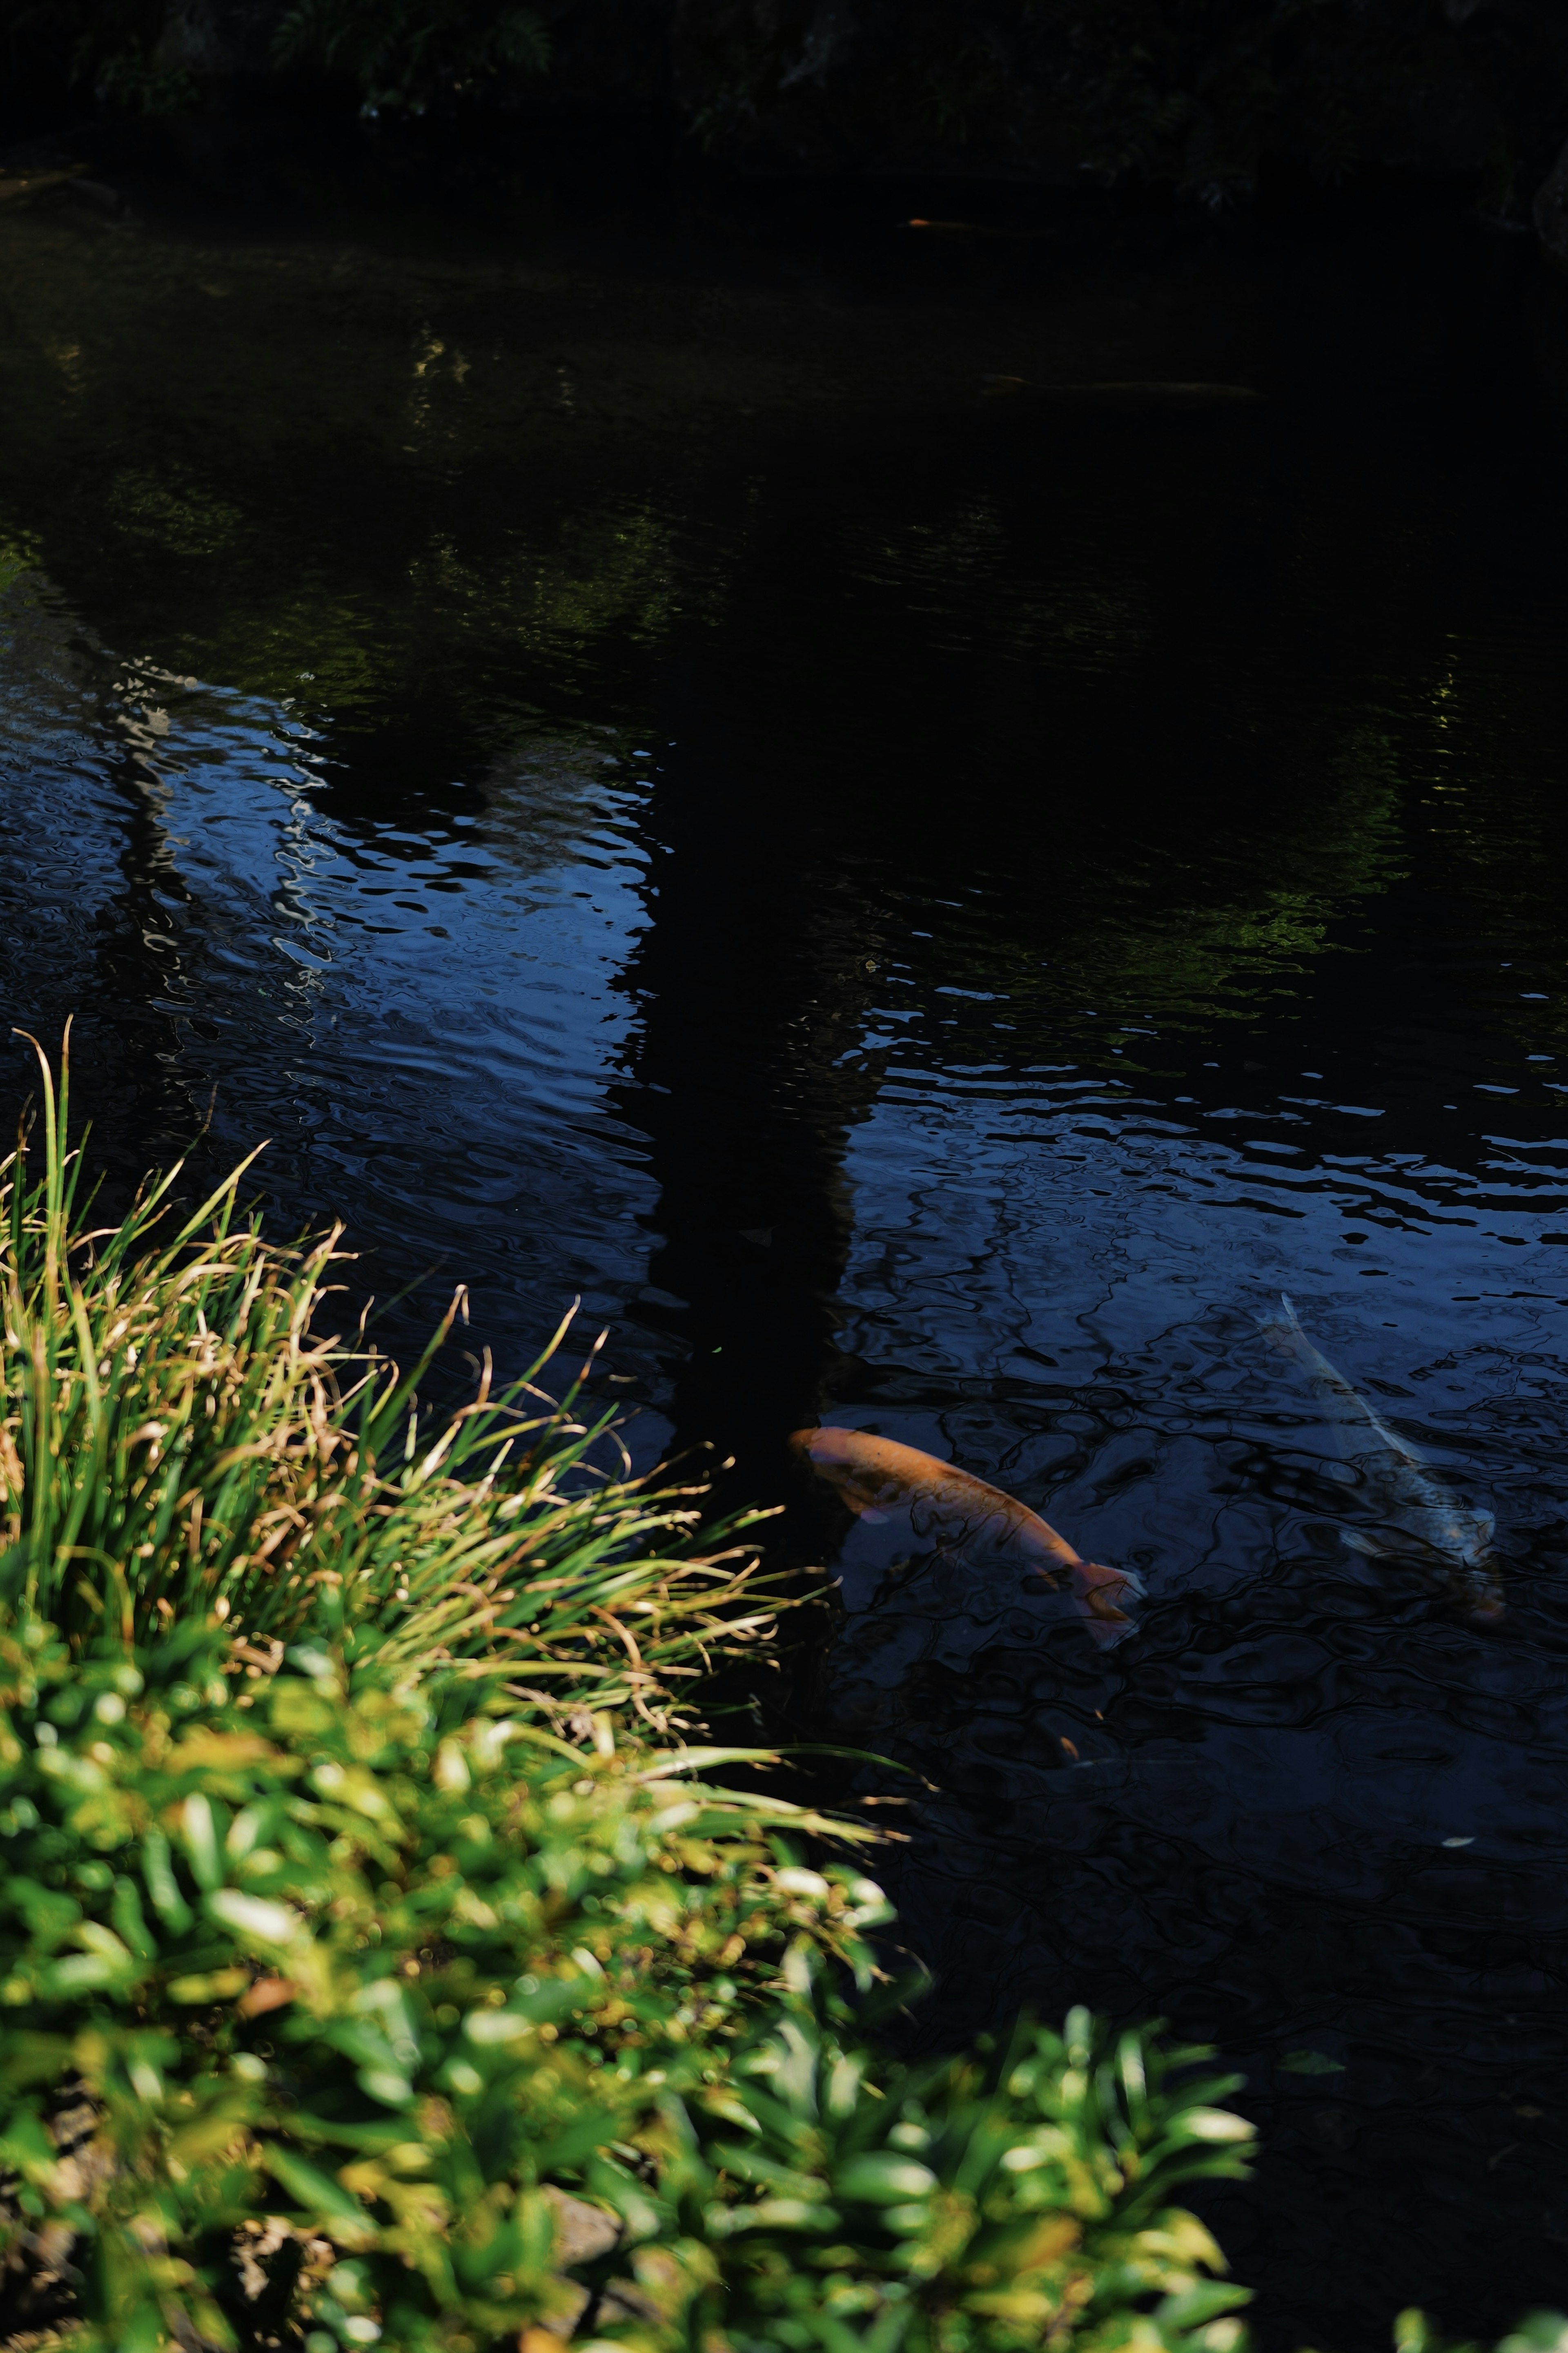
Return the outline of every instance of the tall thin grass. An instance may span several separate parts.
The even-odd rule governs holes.
[[[446,1662],[542,1704],[629,1706],[656,1732],[668,1729],[674,1690],[772,1624],[743,1545],[696,1549],[697,1490],[648,1484],[600,1471],[610,1420],[583,1415],[581,1380],[556,1404],[535,1385],[566,1327],[521,1377],[497,1387],[487,1356],[469,1403],[443,1417],[422,1412],[418,1389],[465,1305],[460,1290],[416,1363],[403,1370],[367,1338],[363,1317],[345,1337],[341,1227],[289,1247],[269,1240],[240,1198],[253,1154],[193,1209],[176,1207],[181,1165],[149,1181],[118,1223],[93,1226],[80,1154],[68,1141],[68,1031],[58,1081],[37,1042],[42,1103],[36,1126],[0,1167],[0,1595],[82,1642],[105,1632],[144,1641],[177,1621],[215,1615],[264,1669],[308,1629],[353,1627],[412,1665]]]

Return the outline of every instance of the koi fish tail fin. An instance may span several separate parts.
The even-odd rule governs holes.
[[[1096,1563],[1081,1562],[1073,1565],[1071,1577],[1074,1597],[1084,1619],[1086,1631],[1098,1648],[1108,1651],[1135,1632],[1135,1623],[1122,1605],[1131,1599],[1146,1597],[1142,1580],[1133,1572],[1110,1568]]]
[[[1141,1577],[1134,1571],[1079,1559],[1072,1563],[1070,1571],[1073,1590],[1080,1599],[1096,1590],[1107,1590],[1114,1600],[1124,1591],[1138,1599],[1146,1599],[1146,1588]]]
[[[1084,1605],[1084,1628],[1094,1646],[1100,1651],[1109,1651],[1132,1636],[1137,1630],[1136,1622],[1124,1612],[1117,1609],[1100,1591]]]
[[[1507,1607],[1500,1577],[1495,1562],[1483,1567],[1468,1569],[1455,1580],[1456,1594],[1465,1615],[1473,1622],[1484,1625],[1496,1624],[1506,1613]]]
[[[1494,1552],[1495,1519],[1491,1513],[1484,1510],[1469,1514],[1470,1535],[1461,1555],[1461,1567],[1454,1583],[1466,1615],[1479,1623],[1495,1623],[1506,1611],[1500,1567]]]

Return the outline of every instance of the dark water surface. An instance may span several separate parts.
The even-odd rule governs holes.
[[[272,1137],[265,1179],[280,1219],[345,1217],[383,1293],[439,1266],[411,1318],[467,1279],[476,1330],[514,1370],[575,1293],[611,1331],[605,1391],[638,1404],[637,1458],[702,1438],[735,1452],[743,1493],[789,1497],[783,1435],[814,1418],[861,1424],[962,1461],[1147,1583],[1137,1638],[1106,1656],[1019,1580],[946,1559],[897,1574],[863,1527],[844,1546],[844,1613],[805,1728],[900,1757],[929,1781],[885,1874],[940,1985],[920,2031],[944,2043],[1028,2004],[1166,2014],[1245,2068],[1268,2151],[1256,2185],[1211,2209],[1271,2346],[1378,2347],[1403,2303],[1479,2331],[1568,2295],[1568,1601],[1562,1426],[1568,1321],[1567,367],[1563,292],[1515,242],[1394,204],[1257,228],[1097,230],[910,248],[896,191],[872,223],[752,240],[668,224],[576,235],[543,216],[468,237],[267,233],[147,206],[125,227],[64,195],[0,216],[4,1012],[47,1038],[74,1011],[79,1086],[114,1165],[132,1170],[186,1140],[216,1089],[213,1150]],[[1312,1395],[1257,1331],[1284,1289],[1318,1344],[1497,1525],[1509,1610],[1495,1630],[1466,1622],[1436,1583],[1351,1550]],[[1270,396],[1258,411],[1124,417],[980,392],[984,375],[1249,381]]]

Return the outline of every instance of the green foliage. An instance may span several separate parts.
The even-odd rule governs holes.
[[[842,38],[825,47],[805,0],[784,0],[768,9],[710,0],[678,20],[679,77],[696,131],[711,143],[764,147],[831,168],[847,153],[884,164],[983,156],[1023,169],[1171,187],[1215,206],[1251,193],[1266,158],[1285,158],[1331,182],[1368,163],[1474,172],[1493,204],[1507,202],[1519,168],[1526,194],[1563,136],[1561,93],[1568,66],[1568,20],[1548,5],[1473,10],[1430,0],[997,0],[981,15],[953,0],[910,0],[894,11],[866,4],[845,14]]]
[[[52,98],[89,90],[114,110],[159,117],[186,111],[200,96],[195,79],[187,70],[159,57],[159,41],[168,12],[163,0],[0,0],[0,58],[4,59],[8,94]]]
[[[537,74],[547,69],[551,54],[550,35],[537,12],[528,6],[498,7],[487,0],[297,0],[282,17],[275,41],[275,57],[280,65],[317,64],[352,78],[368,114],[392,108],[419,113],[439,95],[471,96],[506,72]]]
[[[1526,201],[1562,138],[1568,18],[1546,0],[1472,8],[1434,0],[996,0],[981,14],[959,0],[862,0],[837,12],[827,44],[809,0],[697,0],[672,12],[676,97],[700,140],[773,150],[835,168],[849,155],[891,164],[952,157],[1172,185],[1213,205],[1248,193],[1267,155],[1285,155],[1331,180],[1367,162],[1426,163],[1475,173],[1485,202],[1499,207]],[[546,11],[501,0],[290,0],[277,24],[275,64],[338,77],[371,114],[503,94],[550,66],[555,23],[580,84],[594,85],[593,45],[616,47],[616,14],[592,16],[580,32],[568,2]],[[13,88],[53,93],[89,87],[114,106],[156,114],[190,104],[195,83],[159,58],[163,0],[0,0],[0,40]],[[627,12],[624,37],[635,47],[645,30],[639,12]]]
[[[55,98],[94,82],[107,60],[123,53],[145,54],[157,37],[164,12],[160,0],[0,0],[0,54],[4,57],[8,91],[14,95],[41,93]]]
[[[509,1713],[457,1668],[413,1677],[374,1641],[304,1647],[275,1675],[243,1667],[215,1626],[184,1625],[147,1651],[106,1642],[84,1659],[33,1620],[0,1641],[0,1820],[7,1867],[0,1926],[0,2156],[18,2179],[11,2246],[23,2253],[55,2231],[75,2239],[82,2348],[163,2344],[170,2295],[205,2337],[231,2344],[247,2304],[235,2232],[268,2240],[275,2296],[314,2247],[350,2255],[390,2343],[477,2349],[572,2301],[552,2269],[552,2226],[540,2185],[570,2183],[647,2232],[637,2149],[668,2084],[701,2092],[795,1942],[869,1974],[865,1928],[887,1915],[877,1888],[848,1868],[795,1868],[778,1832],[827,1827],[781,1799],[727,1792],[699,1778],[710,1754],[620,1745],[602,1714],[577,1747]],[[294,2287],[303,2312],[342,2334],[329,2290],[314,2276]],[[58,2119],[86,2103],[91,2122],[62,2153]]]
[[[108,1643],[81,1659],[36,1620],[0,1639],[0,1820],[7,1866],[0,1923],[0,2157],[16,2179],[8,2252],[22,2261],[68,2243],[79,2284],[67,2343],[84,2353],[165,2345],[176,2316],[210,2344],[250,2344],[286,2310],[329,2343],[468,2353],[595,2306],[593,2333],[662,2353],[721,2337],[732,2346],[1014,2352],[1046,2341],[1228,2353],[1238,2335],[1217,2249],[1173,2196],[1194,2177],[1235,2173],[1250,2127],[1214,2105],[1237,2081],[1169,2083],[1203,2053],[1162,2053],[1147,2029],[1110,2039],[1076,2012],[1062,2036],[1024,2028],[1003,2054],[918,2068],[889,2066],[865,2049],[827,1968],[871,1981],[867,1932],[889,1916],[877,1887],[846,1864],[805,1869],[784,1838],[831,1827],[775,1798],[732,1792],[702,1777],[726,1752],[649,1751],[618,1740],[602,1715],[575,1746],[510,1714],[455,1667],[410,1675],[374,1640],[299,1647],[275,1675],[241,1668],[216,1628],[185,1626],[138,1653]],[[596,2253],[570,2277],[568,2230],[588,2210],[605,2224]]]
[[[163,60],[152,47],[133,41],[110,52],[98,67],[94,82],[99,95],[120,111],[163,118],[187,111],[197,104],[200,93],[195,78],[187,69]]]
[[[1528,2316],[1514,2331],[1499,2342],[1494,2353],[1568,2353],[1568,2317],[1555,2312],[1537,2311]],[[1400,2313],[1394,2325],[1394,2353],[1479,2353],[1474,2346],[1456,2347],[1446,2342],[1419,2310],[1412,2309]]]
[[[841,2031],[796,1960],[794,2003],[740,2054],[723,2085],[683,2105],[659,2183],[688,2231],[714,2245],[718,2277],[707,2317],[741,2353],[778,2346],[847,2353],[848,2347],[941,2348],[949,2353],[1018,2353],[1045,2345],[1177,2347],[1228,2353],[1242,2335],[1231,2314],[1249,2295],[1214,2277],[1225,2262],[1204,2226],[1170,2200],[1191,2179],[1240,2174],[1250,2126],[1209,2103],[1237,2089],[1240,2078],[1170,2083],[1209,2053],[1163,2051],[1148,2028],[1114,2036],[1076,2010],[1061,2035],[1024,2023],[1004,2050],[921,2067],[889,2068]]]
[[[1266,149],[1287,145],[1325,178],[1337,178],[1358,161],[1371,122],[1420,102],[1457,57],[1453,29],[1437,8],[1357,5],[1352,0],[1186,0],[1175,6],[1150,5],[1148,0],[1114,0],[1090,22],[1058,0],[1038,0],[1029,14],[1060,50],[1058,90],[1082,145],[1082,161],[1101,177],[1164,180],[1214,202],[1250,189]]]

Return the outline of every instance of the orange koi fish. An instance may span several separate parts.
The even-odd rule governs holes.
[[[1143,1589],[1133,1574],[1085,1561],[1066,1540],[1028,1507],[966,1472],[915,1449],[861,1431],[823,1426],[794,1432],[789,1443],[806,1463],[835,1488],[856,1515],[873,1521],[907,1510],[915,1534],[950,1551],[973,1543],[1010,1553],[1055,1587],[1058,1570],[1065,1572],[1091,1640],[1105,1650],[1132,1632],[1134,1624],[1119,1603]]]

